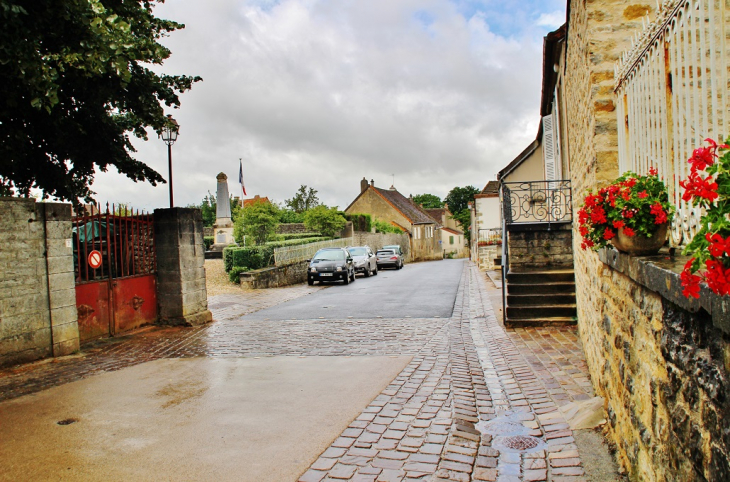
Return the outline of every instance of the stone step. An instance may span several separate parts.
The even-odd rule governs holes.
[[[575,283],[571,281],[546,283],[520,283],[516,284],[512,282],[508,281],[507,287],[507,291],[510,295],[514,294],[518,295],[523,294],[552,294],[550,293],[566,294],[575,293]]]
[[[576,301],[575,294],[574,292],[563,293],[565,292],[556,293],[538,294],[533,291],[528,294],[517,294],[509,293],[507,296],[507,306],[541,306],[564,305],[574,305]],[[541,288],[539,284],[536,288]]]
[[[560,270],[540,270],[518,271],[511,271],[507,276],[508,283],[521,284],[537,284],[570,281],[574,281],[574,273],[572,269],[564,269]]]
[[[577,309],[575,304],[569,304],[559,305],[554,305],[515,306],[507,306],[506,313],[507,319],[530,319],[548,317],[572,317],[577,316]]]
[[[505,327],[510,328],[532,327],[553,326],[565,326],[576,325],[577,321],[576,317],[540,317],[538,318],[534,318],[514,319],[508,318],[505,322]]]

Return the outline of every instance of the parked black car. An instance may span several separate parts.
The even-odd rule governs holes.
[[[307,280],[309,285],[313,285],[315,281],[334,281],[341,280],[346,284],[355,280],[355,269],[352,256],[346,248],[326,248],[318,251],[310,261],[307,274]]]
[[[376,252],[377,264],[378,268],[391,267],[397,269],[401,269],[403,266],[403,260],[402,256],[392,249],[381,249]]]
[[[349,247],[347,248],[353,259],[356,273],[363,273],[365,277],[369,277],[371,275],[377,275],[377,263],[375,255],[369,246],[359,246],[357,247]]]

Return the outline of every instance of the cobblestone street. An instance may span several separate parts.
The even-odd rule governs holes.
[[[457,481],[537,481],[576,482],[587,480],[573,434],[558,408],[568,403],[588,399],[594,396],[575,328],[536,328],[505,331],[496,317],[486,291],[495,289],[481,271],[465,262],[452,318],[376,319],[253,321],[243,315],[320,291],[320,287],[305,286],[214,295],[208,298],[215,322],[207,326],[191,328],[149,328],[130,336],[108,340],[85,347],[78,355],[0,370],[0,399],[6,400],[97,374],[163,358],[215,357],[318,356],[408,355],[414,357],[403,371],[383,390],[301,476],[300,482],[345,480],[372,481],[452,480]]]

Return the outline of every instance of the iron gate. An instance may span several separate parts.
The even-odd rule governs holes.
[[[81,343],[98,338],[120,334],[157,321],[156,270],[156,259],[153,218],[150,214],[112,205],[111,212],[107,204],[105,214],[98,207],[73,218],[73,243],[79,332]]]

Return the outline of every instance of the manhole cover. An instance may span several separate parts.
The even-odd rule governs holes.
[[[518,450],[520,451],[532,449],[539,445],[540,441],[534,437],[518,435],[514,436],[506,437],[501,441],[503,445],[514,450]]]

